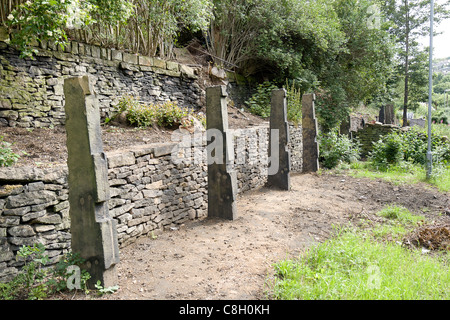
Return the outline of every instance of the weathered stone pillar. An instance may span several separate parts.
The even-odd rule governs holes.
[[[286,89],[272,90],[271,103],[270,128],[269,155],[268,182],[268,186],[285,190],[289,190],[290,186],[290,171],[291,167],[290,160],[290,152],[288,148],[289,138],[289,131],[287,119],[287,114]]]
[[[307,173],[312,172],[317,172],[319,168],[319,163],[318,159],[319,155],[319,148],[317,139],[318,129],[317,124],[317,120],[315,116],[315,110],[314,106],[315,96],[314,94],[304,94],[302,98],[302,121],[303,143],[303,172]]]
[[[71,248],[74,253],[78,253],[86,262],[83,267],[92,276],[88,283],[91,288],[99,279],[104,287],[117,285],[117,278],[114,266],[119,262],[119,253],[117,237],[116,221],[109,216],[108,205],[109,193],[107,160],[103,148],[101,137],[99,108],[88,76],[66,79],[64,84],[68,162],[69,176],[68,174],[71,229]]]
[[[207,139],[209,143],[207,147],[208,181],[208,217],[214,217],[232,220],[236,219],[236,207],[237,181],[236,172],[230,169],[229,161],[234,158],[232,135],[228,131],[228,119],[226,99],[227,95],[225,86],[214,86],[206,89],[206,106],[207,128]]]

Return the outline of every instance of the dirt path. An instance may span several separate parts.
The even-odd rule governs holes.
[[[105,295],[103,299],[256,299],[267,298],[265,291],[265,283],[271,274],[271,264],[287,257],[296,256],[314,243],[325,240],[332,231],[332,225],[345,223],[363,213],[370,214],[389,204],[403,205],[414,212],[429,215],[437,219],[450,219],[447,215],[436,215],[449,206],[449,195],[424,186],[396,186],[379,180],[357,179],[334,175],[314,175],[309,174],[291,176],[292,191],[274,191],[263,188],[243,195],[238,198],[238,220],[229,221],[206,219],[188,223],[178,230],[164,232],[154,239],[142,238],[135,243],[121,250],[121,261],[118,268],[120,290],[112,295]]]

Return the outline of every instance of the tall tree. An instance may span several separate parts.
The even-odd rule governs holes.
[[[418,72],[424,65],[424,52],[420,48],[418,39],[430,34],[430,0],[384,0],[382,8],[387,18],[392,24],[390,31],[396,38],[398,49],[398,53],[399,67],[402,80],[404,84],[403,101],[403,126],[407,126],[407,112],[412,102],[417,102],[411,99],[411,88],[425,87],[424,78],[425,74]],[[437,24],[445,18],[449,16],[450,1],[446,0],[445,2],[436,4],[435,9],[434,22]]]
[[[379,7],[376,2],[368,0],[333,0],[333,8],[337,14],[346,39],[339,54],[335,58],[329,57],[323,68],[317,71],[318,76],[321,83],[322,90],[318,92],[317,110],[321,120],[322,128],[326,131],[334,127],[347,116],[351,110],[357,107],[362,103],[366,103],[381,91],[387,91],[387,83],[393,71],[392,59],[394,55],[394,43],[387,29],[386,23],[381,19]]]

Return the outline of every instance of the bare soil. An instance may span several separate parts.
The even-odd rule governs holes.
[[[116,300],[159,299],[203,300],[214,299],[238,299],[249,300],[270,298],[267,293],[273,273],[272,264],[282,259],[296,257],[316,243],[323,242],[331,236],[334,226],[357,222],[361,218],[374,217],[374,213],[389,204],[402,205],[415,213],[427,216],[431,222],[450,224],[450,217],[444,213],[449,206],[449,195],[423,185],[398,186],[379,180],[359,179],[331,174],[298,174],[291,177],[291,191],[279,191],[261,188],[238,197],[238,217],[234,222],[207,218],[187,223],[179,229],[166,231],[154,237],[142,238],[133,244],[121,249],[121,261],[117,267],[120,289],[112,295],[106,295],[102,299]]]

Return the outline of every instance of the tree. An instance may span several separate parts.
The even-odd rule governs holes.
[[[430,31],[429,25],[430,9],[430,0],[384,0],[382,8],[388,20],[392,22],[390,31],[396,38],[398,49],[398,64],[401,71],[400,73],[404,83],[403,102],[403,126],[407,126],[407,112],[408,108],[411,104],[411,88],[415,91],[419,88],[426,86],[424,82],[424,74],[417,71],[423,70],[424,62],[426,56],[423,50],[420,50],[419,45],[418,38],[429,35]],[[438,23],[444,18],[449,16],[449,12],[450,0],[444,3],[435,5],[434,23]],[[413,103],[418,101],[413,98]]]
[[[29,0],[16,6],[7,17],[9,27],[15,31],[12,34],[11,44],[21,51],[21,57],[31,57],[36,50],[32,47],[32,43],[47,41],[51,41],[64,48],[68,42],[67,31],[71,29],[82,29],[96,21],[91,18],[96,15],[97,20],[100,16],[109,21],[117,21],[117,19],[127,19],[130,14],[130,7],[127,0],[113,0],[109,1],[99,0]]]
[[[388,83],[393,72],[392,59],[394,55],[394,44],[392,38],[387,31],[387,25],[378,14],[378,6],[375,2],[367,0],[334,0],[333,7],[340,21],[341,29],[345,35],[345,41],[336,57],[329,56],[322,68],[317,71],[322,90],[318,91],[316,104],[322,129],[327,132],[340,123],[351,111],[362,103],[366,103],[381,93],[389,91]]]

